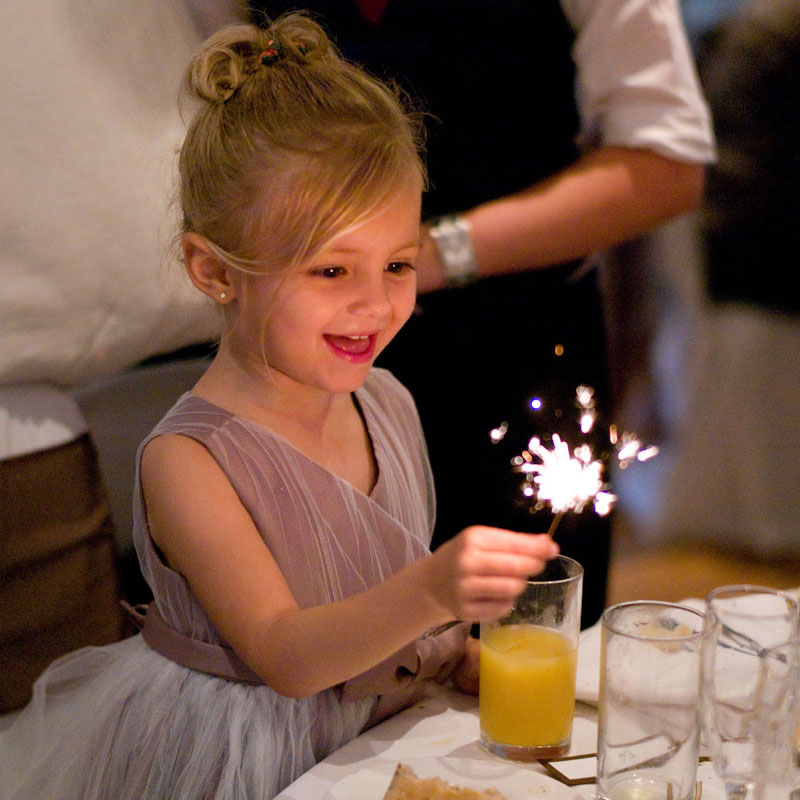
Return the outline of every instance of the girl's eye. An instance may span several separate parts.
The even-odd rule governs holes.
[[[330,266],[321,268],[315,271],[315,275],[316,274],[324,278],[335,278],[341,276],[345,272],[344,268],[336,266]]]
[[[393,274],[401,274],[409,270],[413,270],[414,266],[409,262],[390,262],[387,266],[386,271]]]

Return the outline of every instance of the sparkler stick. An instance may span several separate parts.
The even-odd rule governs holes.
[[[555,531],[564,515],[565,512],[562,511],[555,514],[548,529],[547,534],[551,539],[554,535]]]

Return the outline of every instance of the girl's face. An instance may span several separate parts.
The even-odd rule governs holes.
[[[410,182],[398,190],[390,201],[367,221],[337,236],[322,252],[288,276],[262,276],[247,279],[250,284],[240,300],[240,318],[236,326],[242,355],[263,371],[265,357],[271,384],[284,389],[311,388],[334,393],[351,392],[361,385],[376,358],[410,317],[415,304],[416,277],[413,265],[419,249],[421,202],[419,184]]]

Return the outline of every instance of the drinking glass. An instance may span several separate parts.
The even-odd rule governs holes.
[[[490,752],[502,758],[523,761],[560,757],[569,750],[574,712],[577,650],[580,626],[583,568],[578,562],[564,556],[559,556],[548,564],[544,573],[529,580],[525,590],[517,599],[511,612],[501,619],[482,622],[480,633],[480,672],[479,705],[481,744]]]
[[[757,713],[762,656],[768,648],[788,641],[796,635],[798,622],[798,604],[794,599],[776,589],[747,585],[720,587],[711,591],[706,600],[706,624],[709,634],[703,642],[701,708],[702,732],[715,768],[725,787],[729,800],[750,800],[754,794],[756,771],[754,760],[757,731]]]
[[[790,642],[770,648],[761,655],[761,678],[758,702],[758,723],[755,753],[756,775],[756,800],[800,800],[800,639],[795,639]]]
[[[605,800],[688,800],[695,795],[698,748],[698,710],[700,686],[701,647],[705,631],[703,614],[695,609],[667,602],[632,601],[607,608],[602,617],[598,741],[597,796]]]

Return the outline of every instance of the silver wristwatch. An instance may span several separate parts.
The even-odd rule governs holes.
[[[447,215],[434,220],[428,229],[435,245],[442,265],[446,286],[463,286],[477,279],[478,267],[471,236],[471,225],[465,218],[459,215]]]

